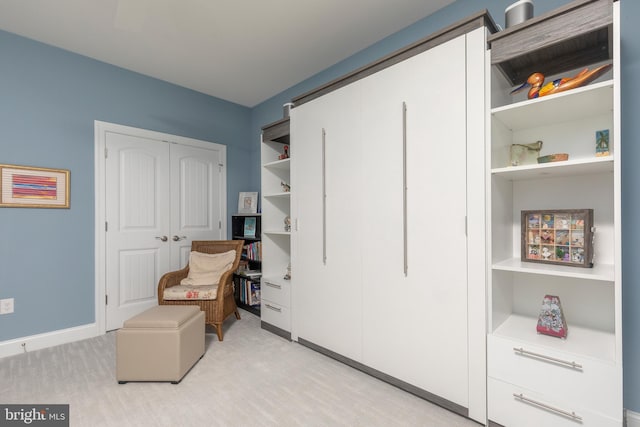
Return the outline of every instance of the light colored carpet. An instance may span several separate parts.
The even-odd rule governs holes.
[[[0,402],[4,404],[70,404],[70,425],[74,427],[123,426],[279,426],[329,427],[336,426],[437,426],[456,427],[475,426],[479,424],[434,405],[296,343],[290,342],[261,329],[259,318],[242,310],[242,320],[229,319],[225,324],[225,340],[219,343],[213,333],[207,333],[205,355],[177,386],[167,383],[128,383],[120,386],[115,379],[115,333],[109,333],[103,336],[11,357],[0,359]]]

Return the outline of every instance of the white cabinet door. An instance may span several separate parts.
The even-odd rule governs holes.
[[[466,201],[466,109],[465,36],[453,40],[407,60],[364,80],[363,139],[365,143],[365,196],[368,205],[363,246],[363,345],[364,363],[393,376],[465,407],[468,403],[467,336],[467,288],[466,267],[467,247],[465,229]],[[406,205],[403,201],[403,167],[407,184]],[[403,144],[406,133],[406,162],[403,166]],[[404,270],[405,253],[408,266],[406,276]]]
[[[294,176],[298,225],[294,229],[294,253],[292,257],[292,274],[297,282],[294,297],[294,323],[298,337],[358,361],[361,357],[361,219],[367,208],[362,193],[360,134],[360,85],[355,83],[294,109],[292,118],[291,137],[296,142],[295,161],[292,165]]]

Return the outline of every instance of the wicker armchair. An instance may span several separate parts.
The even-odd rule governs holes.
[[[223,335],[222,324],[229,315],[235,314],[236,319],[240,319],[233,292],[233,274],[238,268],[242,252],[244,240],[227,240],[225,241],[193,241],[191,250],[198,252],[210,254],[221,253],[233,250],[237,253],[232,267],[222,274],[218,285],[216,298],[205,300],[200,299],[186,300],[167,300],[163,298],[165,289],[178,285],[182,279],[188,277],[189,265],[181,270],[166,273],[161,278],[158,285],[158,305],[197,305],[205,314],[205,322],[215,327],[219,341],[223,341]]]

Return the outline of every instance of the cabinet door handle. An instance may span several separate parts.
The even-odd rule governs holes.
[[[403,151],[403,261],[404,275],[408,276],[408,239],[407,216],[407,188],[408,190],[407,181],[407,107],[406,102],[403,102],[402,107],[402,129]]]
[[[282,289],[282,286],[280,285],[269,282],[264,282],[266,286],[268,286],[277,289]]]
[[[265,303],[265,307],[277,312],[279,313],[283,310],[281,308],[275,307],[267,303]]]
[[[546,404],[526,397],[521,393],[513,393],[513,395],[516,399],[533,405],[544,409],[563,416],[579,422],[584,419],[573,411],[569,412]]]
[[[326,221],[326,201],[327,197],[326,190],[326,132],[324,128],[322,128],[322,239],[323,251],[322,249],[323,264],[326,265],[327,255],[327,244]]]
[[[574,361],[568,361],[560,359],[529,351],[522,348],[518,348],[514,347],[513,351],[522,356],[526,356],[535,358],[540,359],[564,366],[569,367],[576,370],[583,370],[583,365],[579,364]]]

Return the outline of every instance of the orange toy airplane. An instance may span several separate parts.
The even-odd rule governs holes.
[[[538,72],[531,74],[527,81],[517,88],[512,91],[511,94],[517,93],[530,86],[531,87],[528,93],[528,99],[532,99],[576,88],[588,84],[602,75],[612,68],[612,64],[606,64],[590,71],[587,67],[572,78],[565,78],[557,79],[551,82],[544,84],[544,75]]]

